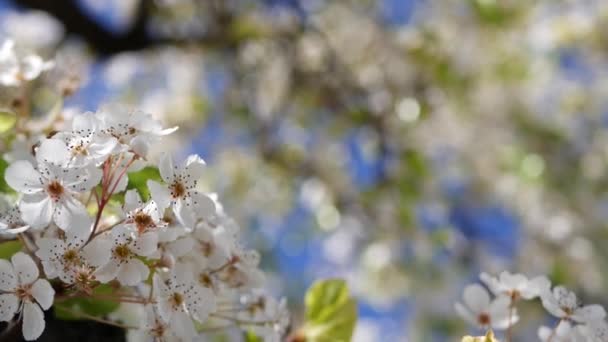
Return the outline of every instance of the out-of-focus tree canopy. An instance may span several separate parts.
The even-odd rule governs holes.
[[[495,273],[503,269],[547,275],[578,290],[585,297],[600,298],[608,289],[605,275],[608,209],[606,160],[608,156],[607,37],[608,4],[603,1],[526,0],[408,1],[391,0],[295,1],[211,1],[179,0],[79,1],[13,0],[18,8],[42,10],[59,21],[55,36],[44,40],[25,26],[27,22],[12,12],[4,33],[21,35],[34,46],[69,63],[75,77],[57,79],[57,88],[40,95],[39,108],[49,107],[51,94],[81,83],[83,90],[67,103],[87,110],[99,102],[122,101],[144,109],[168,123],[182,126],[173,144],[177,151],[198,151],[211,162],[206,176],[250,236],[250,241],[266,251],[265,262],[277,272],[276,287],[297,299],[312,280],[321,276],[345,276],[355,295],[363,299],[361,334],[391,334],[423,341],[461,337],[464,326],[454,317],[453,306],[465,281],[480,270]],[[365,317],[389,325],[381,331]]]

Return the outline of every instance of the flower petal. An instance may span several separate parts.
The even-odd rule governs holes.
[[[19,204],[19,208],[21,211],[23,220],[33,228],[42,228],[48,226],[52,219],[54,207],[53,201],[44,193],[34,194],[35,195],[24,196]]]
[[[111,260],[111,261],[96,270],[94,274],[97,280],[103,283],[106,283],[110,281],[115,278],[119,270],[119,264]]]
[[[171,184],[174,180],[174,164],[171,156],[167,153],[163,153],[160,158],[159,164],[159,170],[161,177],[165,182]]]
[[[54,289],[52,287],[49,282],[45,279],[38,279],[33,285],[31,291],[32,291],[32,295],[44,310],[48,309],[52,306],[55,293]]]
[[[85,246],[82,250],[82,254],[89,264],[95,267],[98,267],[105,264],[109,261],[111,254],[111,242],[104,238],[97,237]]]
[[[192,196],[192,205],[194,206],[194,210],[197,218],[210,218],[216,214],[216,208],[215,203],[210,197],[203,193],[199,192],[195,192]]]
[[[204,160],[197,155],[191,155],[186,159],[185,164],[183,168],[185,173],[186,173],[190,176],[189,179],[195,181],[201,178],[205,169],[205,164]]]
[[[39,275],[39,271],[37,266],[33,260],[30,256],[22,252],[18,252],[11,257],[11,262],[16,273],[19,279],[19,284],[31,284],[37,279]]]
[[[68,148],[66,144],[62,141],[58,139],[44,139],[36,151],[36,158],[39,164],[44,164],[51,163],[55,165],[65,165],[69,161],[70,157],[70,153]]]
[[[133,258],[121,266],[119,271],[117,275],[117,279],[121,284],[129,286],[133,286],[144,280],[148,277],[149,273],[149,269],[141,260]]]
[[[0,321],[6,322],[11,320],[14,316],[19,307],[19,299],[13,294],[0,294]]]
[[[18,279],[10,262],[6,260],[0,259],[0,290],[5,291],[10,291],[14,290],[18,283],[17,280]]]
[[[148,180],[147,185],[150,191],[151,197],[156,203],[161,213],[169,206],[171,199],[170,193],[167,187],[157,182],[152,180]]]
[[[181,224],[187,228],[192,229],[195,227],[195,222],[194,211],[191,205],[187,202],[182,199],[178,199],[174,206],[174,213],[176,217]]]
[[[196,335],[196,331],[192,320],[186,313],[182,312],[176,312],[171,319],[170,326],[174,333],[181,338],[186,341],[193,341]]]
[[[141,256],[148,256],[155,252],[157,248],[158,239],[158,235],[153,232],[149,232],[143,234],[136,239],[133,243],[133,251],[137,254]]]
[[[9,165],[5,172],[5,179],[8,185],[16,191],[26,194],[31,194],[39,192],[43,190],[43,185],[40,174],[29,161],[20,160]]]
[[[586,305],[586,306],[576,309],[573,315],[572,314],[572,319],[576,321],[581,323],[585,323],[602,320],[606,317],[606,312],[604,308],[600,305]]]
[[[72,227],[90,227],[90,219],[84,205],[79,201],[70,196],[63,196],[62,200],[57,203],[54,211],[53,218],[58,227],[64,230],[68,230]]]
[[[44,315],[40,307],[36,304],[28,302],[24,303],[23,316],[23,335],[25,340],[29,341],[37,339],[41,335],[44,330],[45,326]]]
[[[134,210],[138,208],[143,204],[139,194],[136,189],[131,189],[126,192],[125,195],[123,209],[125,212],[129,212]]]
[[[490,296],[485,288],[478,284],[473,284],[466,287],[463,294],[463,299],[465,304],[470,308],[473,313],[477,314],[486,310],[490,303]]]

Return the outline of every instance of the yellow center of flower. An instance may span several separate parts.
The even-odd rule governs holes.
[[[115,256],[120,259],[124,259],[128,258],[131,254],[131,252],[129,248],[126,244],[122,244],[124,245],[120,245],[114,248],[113,252],[114,256]]]
[[[65,252],[63,256],[63,259],[66,264],[77,264],[77,263],[79,260],[79,256],[77,250],[73,249],[70,249]]]
[[[170,301],[174,307],[177,307],[181,305],[184,301],[182,294],[176,292],[172,294],[170,298]]]

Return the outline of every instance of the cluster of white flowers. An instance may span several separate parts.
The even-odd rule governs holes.
[[[482,272],[480,278],[485,287],[480,284],[471,284],[464,289],[463,303],[456,303],[455,308],[458,314],[473,325],[483,329],[507,330],[506,340],[511,342],[512,336],[511,327],[520,320],[516,305],[523,300],[527,301],[539,298],[547,312],[558,319],[554,327],[541,326],[538,330],[538,338],[544,342],[601,342],[608,341],[608,324],[605,320],[606,310],[600,305],[582,305],[577,298],[576,294],[562,286],[552,286],[547,277],[541,276],[530,279],[521,274],[514,274],[504,271],[497,278]]]
[[[141,305],[141,322],[129,336],[140,341],[193,341],[204,331],[235,326],[254,331],[268,340],[278,340],[285,331],[288,320],[286,304],[262,293],[263,273],[258,269],[259,259],[257,252],[245,249],[239,242],[239,229],[233,220],[226,215],[216,196],[198,191],[197,183],[205,169],[205,162],[196,154],[177,164],[167,152],[161,156],[157,166],[163,182],[147,181],[151,199],[143,199],[137,189],[128,189],[128,174],[149,166],[149,148],[177,128],[165,129],[148,114],[113,105],[95,113],[78,114],[63,123],[63,129],[46,134],[42,131],[27,131],[27,139],[19,140],[19,135],[13,140],[10,163],[5,172],[6,183],[17,192],[13,204],[0,217],[0,234],[4,240],[19,239],[23,249],[12,257],[11,262],[0,260],[0,321],[23,320],[23,335],[26,340],[37,339],[43,332],[45,324],[43,311],[64,300],[78,298],[98,298],[96,287],[110,283],[116,291],[100,299]],[[12,42],[5,42],[0,50],[0,85],[15,87],[34,79],[53,65],[34,55],[19,56]]]

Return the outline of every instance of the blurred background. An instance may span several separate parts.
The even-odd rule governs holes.
[[[45,76],[58,89],[80,88],[65,104],[76,111],[95,111],[100,105],[117,101],[141,108],[180,130],[168,142],[177,157],[199,152],[209,165],[203,188],[220,194],[227,211],[240,223],[250,247],[260,249],[273,292],[287,296],[297,325],[305,289],[318,277],[344,277],[358,299],[360,316],[354,341],[453,341],[470,329],[454,314],[453,305],[468,282],[475,281],[480,271],[495,273],[506,270],[534,275],[545,274],[577,291],[585,302],[607,303],[608,226],[608,170],[608,2],[601,0],[461,0],[270,0],[248,1],[226,0],[0,0],[0,37],[9,37],[47,57],[56,57],[57,69]],[[539,322],[548,320],[534,309],[517,325],[518,340],[532,340]],[[41,107],[51,102],[53,88],[36,95]]]

